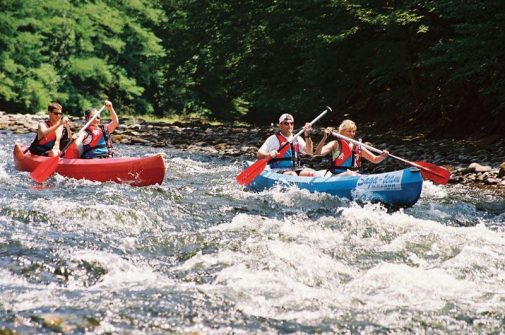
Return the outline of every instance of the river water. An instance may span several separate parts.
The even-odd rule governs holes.
[[[14,170],[12,151],[15,142],[28,143],[32,136],[2,132],[0,138],[0,333],[14,331],[24,334],[62,332],[66,333],[195,334],[274,334],[284,333],[403,334],[496,334],[505,332],[505,199],[458,186],[436,186],[426,181],[420,201],[411,208],[392,212],[378,205],[359,204],[322,194],[313,194],[296,189],[275,189],[259,193],[248,192],[235,183],[234,177],[240,172],[241,162],[229,158],[138,146],[118,146],[117,153],[126,157],[165,152],[168,172],[162,185],[139,188],[115,184],[73,180],[59,176],[51,177],[44,187],[37,187],[28,174]]]

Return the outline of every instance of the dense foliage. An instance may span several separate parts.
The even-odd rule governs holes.
[[[223,120],[274,121],[276,115],[287,111],[308,120],[326,105],[333,106],[335,123],[348,113],[355,119],[395,120],[395,125],[407,123],[470,131],[482,126],[496,132],[504,123],[505,95],[504,56],[505,2],[497,0],[368,1],[352,0],[139,0],[120,1],[5,0],[0,3],[0,108],[12,111],[40,111],[52,100],[59,100],[67,110],[79,111],[109,96],[124,112],[163,115],[193,113]]]
[[[140,110],[152,113],[154,96],[162,77],[159,67],[159,61],[165,54],[160,42],[150,27],[160,24],[163,13],[152,6],[149,1],[126,1],[111,5],[106,1],[87,2],[52,0],[41,1],[35,0],[4,0],[0,4],[0,106],[8,110],[25,110],[33,112],[46,108],[49,101],[56,100],[62,102],[66,110],[82,111],[108,96],[127,110]]]

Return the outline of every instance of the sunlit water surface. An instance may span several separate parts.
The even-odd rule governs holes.
[[[33,137],[2,132],[0,138],[0,328],[21,333],[82,332],[147,334],[176,333],[225,334],[276,333],[357,333],[474,334],[501,333],[505,331],[505,199],[457,186],[437,186],[425,183],[420,201],[412,208],[391,212],[378,205],[355,203],[323,194],[313,194],[293,188],[253,193],[242,189],[234,180],[241,167],[241,162],[221,157],[136,146],[118,146],[118,155],[137,156],[160,152],[165,153],[168,172],[162,185],[139,188],[115,184],[72,180],[57,175],[50,178],[44,187],[37,187],[28,174],[14,170],[12,151],[15,142],[28,143]]]

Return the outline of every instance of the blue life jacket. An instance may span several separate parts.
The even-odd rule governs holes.
[[[83,151],[81,155],[81,158],[89,159],[94,158],[104,158],[113,156],[112,149],[112,145],[110,137],[108,132],[105,126],[100,125],[96,128],[90,128],[86,129],[87,136],[91,136],[91,140],[89,144],[83,145]]]

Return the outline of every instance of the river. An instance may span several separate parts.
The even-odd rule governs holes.
[[[28,143],[33,135],[16,135],[3,131],[0,136],[0,335],[10,331],[24,334],[62,332],[66,333],[193,334],[278,334],[282,333],[361,334],[393,333],[398,334],[484,334],[505,333],[505,202],[503,198],[457,185],[437,186],[425,181],[421,198],[413,207],[391,212],[377,204],[359,204],[322,194],[313,194],[293,188],[251,193],[236,184],[234,178],[240,172],[241,162],[229,158],[168,149],[117,145],[117,155],[140,156],[150,153],[165,152],[168,172],[162,185],[139,188],[115,184],[73,180],[56,175],[39,188],[26,173],[15,171],[12,156],[13,143]]]

